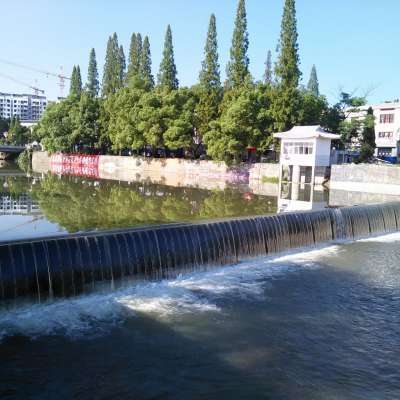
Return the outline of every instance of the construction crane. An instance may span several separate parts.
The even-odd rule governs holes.
[[[65,82],[66,80],[70,80],[71,78],[63,74],[63,70],[61,66],[60,69],[60,73],[51,72],[38,68],[29,66],[22,64],[17,63],[2,59],[0,59],[0,63],[6,64],[9,65],[28,70],[43,74],[47,76],[51,76],[56,77],[60,80],[58,84],[60,88],[60,94],[62,98],[65,86]]]
[[[33,90],[35,95],[39,95],[39,93],[44,94],[45,91],[42,89],[37,88],[39,87],[33,86],[17,79],[8,75],[1,73],[0,72],[0,77],[2,77],[12,81],[23,86],[29,87],[29,88]]]

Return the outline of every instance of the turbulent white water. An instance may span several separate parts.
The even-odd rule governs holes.
[[[362,239],[360,239],[359,242],[370,242],[387,243],[391,243],[395,242],[400,241],[400,232],[396,232],[394,233],[383,235],[378,236]]]
[[[320,256],[340,251],[340,246],[330,246],[325,248],[275,257],[266,257],[241,263],[237,265],[225,267],[206,272],[186,274],[175,279],[156,282],[146,282],[136,283],[127,288],[105,293],[98,293],[67,299],[62,299],[42,304],[27,305],[0,312],[0,340],[8,336],[17,335],[36,337],[61,334],[73,337],[96,336],[107,331],[127,318],[143,313],[162,320],[178,318],[188,313],[220,312],[219,301],[225,297],[258,300],[264,299],[266,282],[283,275],[301,269],[318,267],[317,261]]]
[[[108,331],[128,318],[143,313],[157,319],[166,320],[177,319],[188,313],[221,313],[220,302],[223,298],[236,299],[265,300],[268,283],[285,274],[297,272],[305,269],[320,268],[319,260],[323,257],[336,255],[344,250],[342,245],[331,245],[326,247],[294,253],[288,253],[281,255],[261,258],[205,272],[186,274],[174,279],[157,282],[142,282],[114,291],[95,293],[67,299],[61,299],[40,304],[23,305],[9,310],[0,310],[0,341],[8,336],[21,335],[36,338],[41,336],[62,334],[71,337],[93,337]],[[400,241],[400,232],[358,241],[390,243]]]

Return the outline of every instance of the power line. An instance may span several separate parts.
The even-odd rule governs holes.
[[[51,76],[55,77],[59,79],[59,83],[58,84],[60,88],[60,93],[62,98],[63,97],[63,93],[65,86],[65,80],[70,80],[71,78],[65,75],[64,76],[62,65],[60,68],[61,73],[58,73],[30,66],[23,64],[16,63],[8,60],[0,59],[0,63],[6,64],[12,66],[28,70],[46,75],[47,77]]]

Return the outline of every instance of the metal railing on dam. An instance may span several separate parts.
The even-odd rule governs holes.
[[[393,232],[400,230],[400,202],[376,205],[362,206],[266,216],[192,224],[177,224],[133,229],[117,230],[5,243],[0,244],[0,299],[12,299],[26,296],[41,299],[49,297],[75,295],[89,290],[98,284],[115,285],[133,277],[159,279],[172,276],[182,269],[195,270],[234,263],[240,260],[318,244],[335,240],[347,239],[351,240],[376,234]]]

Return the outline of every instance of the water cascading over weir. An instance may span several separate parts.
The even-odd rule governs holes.
[[[0,244],[0,299],[14,299],[22,297],[33,297],[39,299],[56,296],[69,296],[88,291],[98,284],[114,285],[132,277],[158,279],[172,276],[183,269],[194,270],[235,263],[241,260],[297,248],[314,246],[321,243],[337,240],[352,240],[377,234],[394,232],[400,230],[400,202],[384,204],[286,214],[191,224],[179,224],[81,234],[4,243]]]

